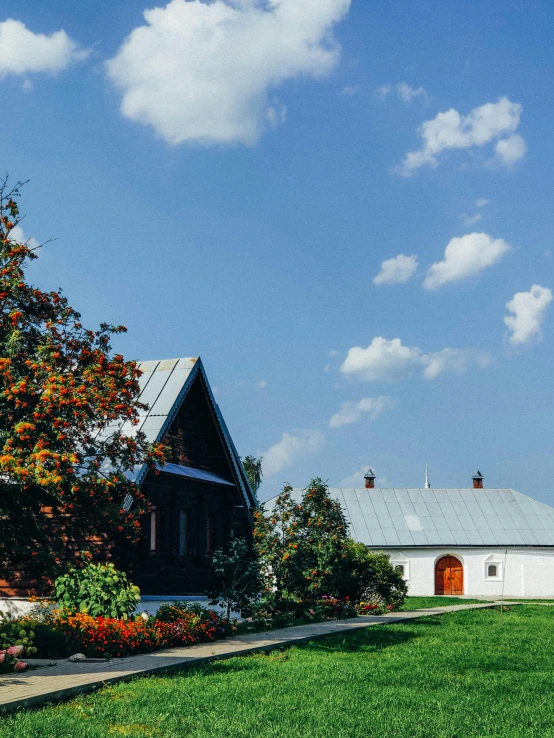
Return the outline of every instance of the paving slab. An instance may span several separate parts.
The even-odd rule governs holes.
[[[6,713],[43,704],[64,700],[95,689],[139,676],[191,667],[215,660],[271,650],[306,642],[333,634],[348,633],[376,624],[402,622],[427,616],[459,611],[486,608],[497,606],[498,602],[437,607],[407,612],[399,612],[378,616],[365,616],[344,620],[308,624],[264,632],[243,635],[229,639],[191,646],[160,650],[155,652],[106,661],[75,662],[38,659],[28,661],[37,665],[41,662],[42,668],[25,672],[0,676],[0,712]],[[516,602],[504,602],[504,606],[520,604]]]

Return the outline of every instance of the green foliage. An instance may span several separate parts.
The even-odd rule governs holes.
[[[65,634],[56,629],[52,624],[42,623],[33,624],[34,638],[34,643],[38,658],[51,659],[66,658],[73,654],[75,650],[69,642]]]
[[[280,600],[320,600],[324,595],[341,599],[348,598],[354,602],[369,601],[395,610],[402,605],[407,589],[406,584],[399,572],[392,567],[387,555],[380,553],[372,553],[362,544],[356,542],[348,536],[348,524],[340,504],[330,497],[327,485],[316,477],[303,492],[301,504],[296,504],[291,498],[291,488],[287,486],[277,499],[274,508],[267,514],[257,513],[254,535],[255,544],[264,572],[266,597],[278,604]]]
[[[265,578],[265,590],[267,595],[279,599],[295,599],[299,600],[318,599],[324,594],[338,596],[343,573],[342,562],[348,554],[348,525],[340,504],[330,497],[327,485],[319,478],[315,478],[304,491],[301,503],[296,505],[290,496],[291,488],[286,486],[269,514],[257,513],[254,535],[255,544]]]
[[[4,651],[11,647],[18,646],[23,647],[19,655],[26,656],[33,656],[37,651],[34,644],[35,633],[30,625],[21,623],[16,620],[12,619],[6,614],[0,611],[0,650]]]
[[[214,603],[222,603],[226,608],[228,619],[232,610],[241,611],[249,607],[260,596],[262,588],[262,582],[259,562],[251,547],[244,538],[236,538],[231,543],[227,552],[219,548],[213,555],[213,566],[217,581],[217,589],[209,593]]]
[[[263,457],[256,458],[250,454],[242,459],[242,464],[250,485],[255,494],[257,493],[262,481],[263,476],[262,467]]]
[[[341,563],[341,573],[339,585],[339,595],[343,597],[347,596],[356,602],[365,601],[390,606],[390,609],[397,609],[401,607],[407,592],[407,584],[397,568],[392,566],[389,558],[386,554],[370,552],[364,544],[348,539],[346,550],[346,556]]]
[[[59,606],[70,611],[87,613],[93,617],[102,616],[112,618],[127,618],[129,614],[133,612],[140,599],[140,589],[129,582],[125,573],[117,570],[112,563],[102,564],[89,563],[81,569],[72,568],[68,573],[57,578],[54,583],[56,598]]]

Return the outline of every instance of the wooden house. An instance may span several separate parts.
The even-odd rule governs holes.
[[[213,552],[237,536],[251,537],[253,514],[258,505],[256,497],[250,487],[238,454],[212,392],[200,358],[184,358],[171,360],[142,362],[138,365],[141,371],[139,401],[149,407],[141,415],[139,426],[121,428],[123,433],[142,431],[150,442],[162,442],[171,449],[169,461],[155,473],[145,467],[134,470],[133,476],[150,502],[151,510],[143,519],[142,539],[136,547],[123,553],[123,562],[143,595],[177,596],[204,594],[211,585],[211,561]]]
[[[144,467],[134,469],[130,476],[141,488],[150,503],[150,510],[142,519],[142,533],[140,543],[115,551],[108,541],[98,538],[99,548],[108,551],[117,564],[128,571],[132,581],[140,587],[142,595],[168,597],[206,594],[212,583],[212,553],[235,537],[251,538],[254,511],[259,504],[250,487],[237,452],[212,392],[200,358],[139,362],[141,372],[139,401],[148,408],[140,412],[139,425],[113,424],[103,432],[112,433],[116,430],[131,436],[142,430],[150,443],[161,442],[171,449],[169,461],[155,472]],[[0,609],[16,615],[30,608],[28,597],[38,593],[38,582],[29,578],[25,571],[16,571],[9,580],[0,580]]]

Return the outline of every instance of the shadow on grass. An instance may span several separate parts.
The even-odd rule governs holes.
[[[342,636],[336,635],[331,637],[319,639],[299,647],[315,652],[355,652],[361,650],[379,650],[400,645],[419,637],[419,634],[413,631],[393,630],[388,627],[381,629],[372,628],[352,634]]]

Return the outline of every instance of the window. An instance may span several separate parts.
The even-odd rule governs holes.
[[[484,581],[503,581],[503,567],[501,561],[493,554],[487,558],[484,563]]]
[[[187,512],[183,510],[179,510],[179,524],[178,547],[179,555],[182,556],[186,555],[187,539]]]
[[[213,519],[209,514],[206,518],[206,554],[210,555],[213,551]]]
[[[153,507],[150,512],[150,543],[149,548],[150,552],[156,552],[158,549],[158,513],[157,508]]]
[[[398,570],[401,575],[405,580],[409,580],[410,576],[410,565],[409,561],[405,555],[401,552],[397,550],[390,558],[390,562],[393,568]]]

